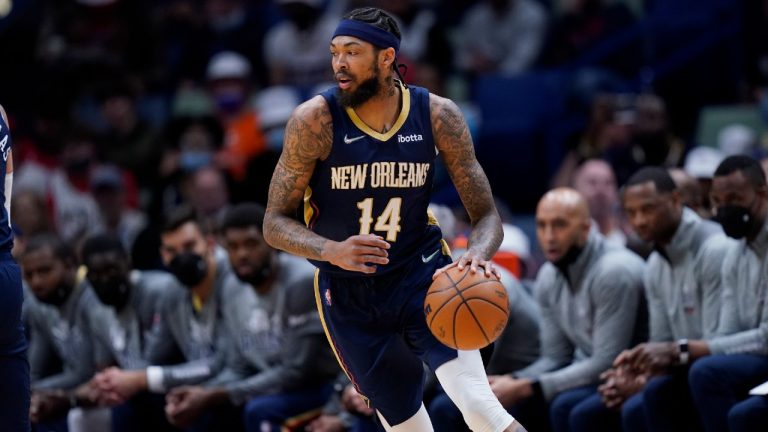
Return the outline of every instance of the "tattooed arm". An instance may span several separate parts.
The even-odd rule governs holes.
[[[284,147],[271,181],[263,228],[265,240],[274,247],[299,256],[316,260],[328,261],[344,269],[369,273],[376,272],[375,264],[384,264],[388,262],[386,250],[390,245],[380,237],[373,235],[361,235],[353,236],[341,242],[330,240],[313,232],[294,218],[295,212],[302,202],[317,161],[326,159],[330,152],[333,140],[332,117],[326,102],[321,96],[317,96],[297,107],[286,125]]]
[[[460,268],[469,262],[474,271],[479,265],[485,268],[487,274],[494,272],[489,261],[500,245],[503,235],[500,218],[496,209],[488,180],[475,155],[472,141],[467,125],[457,105],[448,99],[430,94],[430,113],[436,146],[441,154],[451,178],[470,217],[473,229],[469,239],[469,246],[466,254],[456,263]]]

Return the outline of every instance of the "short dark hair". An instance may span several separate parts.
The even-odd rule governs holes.
[[[758,188],[766,185],[766,180],[765,173],[757,160],[751,157],[743,155],[733,155],[724,159],[717,168],[713,177],[718,177],[727,176],[739,170],[754,188]]]
[[[639,185],[649,182],[653,182],[658,192],[668,193],[678,189],[673,179],[667,170],[661,167],[655,166],[650,166],[648,167],[644,167],[635,172],[627,181],[624,188]]]
[[[367,23],[384,30],[394,35],[399,40],[401,40],[401,33],[397,24],[393,17],[381,9],[373,7],[361,7],[346,13],[342,18]]]
[[[87,238],[83,244],[81,252],[82,261],[87,267],[90,258],[97,254],[114,252],[115,253],[122,258],[128,259],[128,255],[122,243],[118,237],[108,234],[96,234]]]
[[[247,202],[236,205],[227,212],[221,227],[221,232],[223,233],[232,228],[246,228],[254,226],[258,228],[259,232],[263,233],[263,226],[265,211],[264,207],[257,203]]]
[[[56,258],[68,265],[77,266],[78,262],[74,249],[67,243],[63,241],[60,237],[53,233],[49,232],[41,233],[31,236],[25,247],[23,254],[25,256],[31,253],[47,248],[51,250]]]
[[[175,231],[187,223],[192,222],[197,225],[197,226],[203,234],[207,234],[206,229],[200,220],[196,211],[190,206],[185,204],[174,208],[168,211],[165,216],[161,234],[164,234]]]

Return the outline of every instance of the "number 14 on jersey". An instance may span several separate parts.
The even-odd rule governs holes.
[[[385,239],[390,242],[396,241],[397,236],[401,229],[400,224],[401,219],[400,214],[402,198],[395,197],[390,199],[383,211],[377,218],[373,227],[374,231],[386,233]],[[360,224],[360,235],[371,234],[371,226],[374,222],[373,217],[373,208],[374,198],[367,198],[357,203],[357,207],[361,210],[362,214],[359,220]]]

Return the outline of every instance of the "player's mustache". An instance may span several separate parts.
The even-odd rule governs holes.
[[[355,77],[351,75],[343,72],[338,72],[335,74],[335,78],[337,81],[343,79],[353,80],[354,78]]]

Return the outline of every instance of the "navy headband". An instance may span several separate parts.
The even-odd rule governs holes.
[[[338,25],[332,37],[332,39],[338,36],[352,36],[363,40],[381,48],[386,48],[391,47],[395,49],[396,55],[399,51],[400,41],[395,35],[387,31],[367,23],[355,20],[343,19]]]

